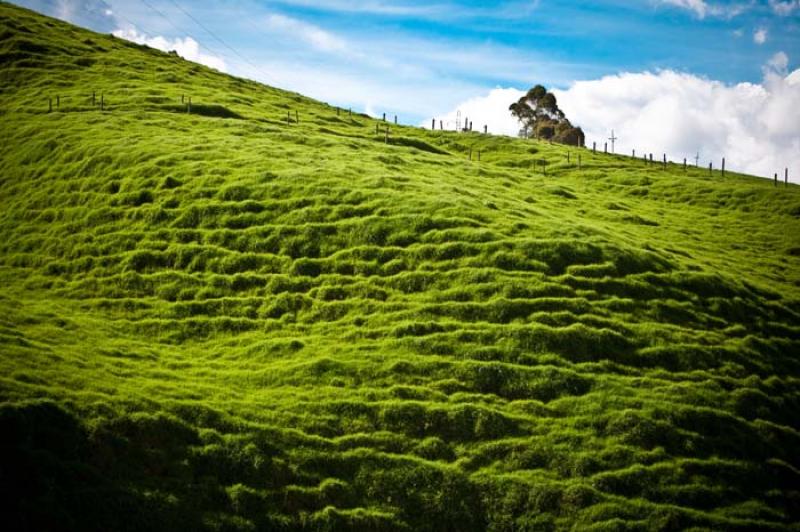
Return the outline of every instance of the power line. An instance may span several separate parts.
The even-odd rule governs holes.
[[[193,21],[207,33],[221,44],[228,49],[243,61],[252,67],[257,72],[263,75],[268,80],[274,84],[276,84],[276,82],[270,75],[263,71],[261,69],[246,58],[230,45],[218,36],[182,7],[174,0],[169,0],[172,4]]]
[[[184,34],[191,38],[202,48],[211,54],[214,55],[220,56],[230,61],[230,57],[204,44],[190,33],[180,28],[167,16],[161,11],[155,7],[146,0],[140,0],[143,4],[170,24],[171,27],[177,31],[179,35]],[[157,35],[156,33],[148,32],[153,35]]]

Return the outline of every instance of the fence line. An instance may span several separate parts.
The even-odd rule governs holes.
[[[61,94],[56,94],[55,99],[51,96],[47,98],[48,113],[61,109]],[[474,122],[465,117],[462,128],[456,127],[454,131],[468,133],[473,132]],[[181,104],[185,105],[187,114],[192,112],[192,97],[181,93]],[[608,153],[608,143],[604,141],[603,150],[603,155],[610,155],[614,157],[629,157],[623,154]],[[105,94],[101,91],[99,102],[99,110],[104,112],[106,105]],[[662,157],[662,166],[665,171],[669,164],[681,164],[673,161],[668,161],[665,151]],[[97,91],[93,90],[91,94],[91,108],[98,107],[97,96]],[[724,178],[726,171],[726,157],[721,157],[720,175]],[[536,160],[536,166],[541,165],[543,170],[543,174],[546,175],[546,167],[549,162],[544,159]],[[653,156],[651,152],[648,159],[648,154],[643,155],[644,165],[653,165]],[[286,123],[289,127],[292,123],[292,109],[287,109]],[[788,188],[788,167],[784,167],[784,186]],[[387,123],[384,134],[384,142],[389,144],[389,128]],[[686,156],[682,163],[683,170],[686,174],[689,169]],[[597,142],[593,140],[591,150],[593,155],[597,155]],[[294,123],[299,125],[299,111],[294,109]],[[583,167],[581,156],[578,153],[577,166],[580,171]],[[709,161],[708,170],[709,176],[713,176],[713,162]],[[778,184],[778,172],[774,172],[773,183],[776,188]],[[436,131],[436,117],[431,120],[431,131]],[[439,119],[439,131],[444,131],[444,119]],[[483,135],[489,135],[488,124],[483,125]],[[636,160],[636,149],[632,149],[630,159]],[[469,160],[473,160],[473,150],[470,146],[468,155]],[[387,122],[387,113],[383,111],[381,122]],[[398,115],[394,114],[394,124],[399,125]],[[336,106],[336,116],[340,116],[342,109]],[[375,136],[379,135],[378,121],[376,121]],[[567,155],[567,164],[571,164],[570,154],[568,150]],[[352,118],[352,108],[348,108],[348,117]],[[480,161],[480,151],[477,151],[477,160]],[[699,169],[698,159],[694,168]],[[578,147],[588,149],[587,145]]]

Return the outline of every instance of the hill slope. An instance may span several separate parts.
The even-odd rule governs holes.
[[[800,192],[756,178],[657,165],[531,141],[392,126],[388,141],[372,120],[290,93],[224,75],[169,55],[0,4],[0,410],[2,499],[11,529],[144,529],[475,530],[798,529],[800,497]]]

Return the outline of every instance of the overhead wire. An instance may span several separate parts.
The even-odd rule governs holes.
[[[253,63],[211,30],[201,22],[174,0],[169,0],[176,8],[193,21],[201,28],[213,38],[247,64],[251,66],[254,70],[262,75],[271,83],[276,84],[276,80],[270,75]]]
[[[171,27],[177,31],[179,35],[186,35],[194,40],[200,48],[202,48],[213,55],[221,57],[232,63],[236,63],[236,60],[232,61],[230,56],[211,47],[200,40],[190,33],[179,27],[165,14],[146,0],[140,0],[144,5],[167,22]],[[151,34],[156,35],[155,33],[150,32]]]

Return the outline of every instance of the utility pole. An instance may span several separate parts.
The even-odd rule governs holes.
[[[619,138],[615,136],[614,131],[612,128],[612,133],[611,138],[610,136],[608,140],[610,140],[612,144],[612,154],[616,153],[615,152],[615,141]]]

